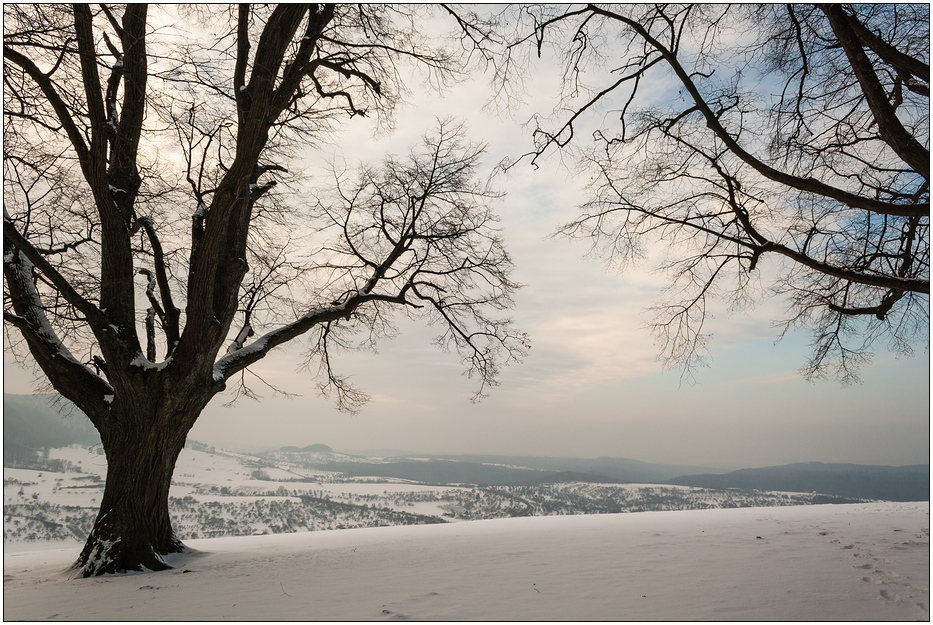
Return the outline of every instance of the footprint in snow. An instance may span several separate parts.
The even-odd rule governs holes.
[[[392,620],[408,620],[411,618],[408,616],[403,614],[395,613],[387,609],[383,609],[382,612],[383,617],[388,618]]]
[[[880,591],[881,597],[888,601],[900,601],[901,598],[900,595],[889,590],[884,589]]]

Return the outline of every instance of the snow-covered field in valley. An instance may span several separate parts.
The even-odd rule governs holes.
[[[170,490],[169,508],[175,533],[183,540],[385,526],[457,522],[510,517],[797,505],[859,502],[812,492],[787,492],[735,489],[712,489],[666,484],[612,483],[561,481],[531,485],[509,484],[484,486],[472,483],[420,483],[401,478],[349,475],[314,468],[316,463],[340,456],[335,454],[288,454],[291,459],[259,457],[224,450],[184,448],[179,459]],[[87,537],[99,510],[107,469],[100,447],[74,446],[46,450],[29,461],[30,467],[4,467],[4,544],[57,541],[63,547]]]
[[[4,620],[769,620],[929,620],[929,503],[875,503],[511,518],[437,525],[403,526],[192,540],[192,552],[174,557],[174,570],[92,579],[70,579],[66,570],[79,548],[13,542],[4,551]]]

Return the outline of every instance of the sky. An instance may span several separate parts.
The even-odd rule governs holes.
[[[228,408],[232,392],[214,398],[188,438],[243,451],[324,443],[340,451],[391,450],[441,454],[493,454],[580,457],[608,456],[727,469],[810,461],[900,465],[929,462],[930,374],[928,350],[910,358],[897,358],[880,347],[872,363],[861,370],[862,383],[845,387],[834,381],[805,382],[798,373],[810,354],[807,332],[788,333],[781,341],[772,322],[781,318],[784,303],[776,299],[764,300],[754,310],[729,312],[724,305],[712,310],[710,357],[693,382],[682,380],[680,370],[663,371],[653,336],[645,329],[649,308],[665,285],[664,276],[652,273],[650,262],[620,275],[589,256],[586,243],[550,237],[559,226],[577,216],[585,181],[555,155],[536,168],[519,164],[498,186],[508,195],[495,205],[507,248],[515,264],[514,278],[526,286],[515,295],[514,325],[529,334],[533,345],[523,362],[504,368],[500,383],[483,402],[470,403],[476,382],[466,378],[456,355],[432,347],[433,329],[399,318],[400,336],[380,344],[378,353],[341,353],[334,366],[372,399],[357,415],[337,412],[333,399],[319,397],[309,373],[298,370],[304,345],[300,340],[277,350],[251,368],[255,374],[297,397],[281,397],[246,375],[251,387],[263,396],[258,402],[244,397]],[[333,142],[307,158],[318,160],[324,177],[329,159],[375,160],[390,152],[402,154],[441,116],[464,118],[472,139],[488,142],[487,171],[505,157],[515,158],[531,149],[531,137],[521,128],[535,110],[549,112],[554,105],[554,68],[543,63],[527,86],[526,104],[498,114],[482,110],[489,96],[486,76],[476,76],[441,95],[427,93],[417,86],[395,116],[396,131],[374,137],[372,122],[358,118],[348,121]],[[29,393],[36,387],[31,374],[15,366],[4,352],[4,392]]]

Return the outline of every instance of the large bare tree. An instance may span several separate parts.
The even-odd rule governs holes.
[[[421,317],[441,327],[439,344],[455,348],[479,382],[479,394],[496,379],[498,367],[520,355],[527,343],[499,313],[511,304],[510,263],[488,207],[497,194],[477,177],[482,148],[467,141],[461,126],[442,120],[407,156],[387,158],[381,166],[329,172],[330,191],[311,194],[302,158],[339,123],[374,114],[385,122],[403,91],[402,66],[411,64],[437,86],[456,76],[453,57],[423,41],[420,8],[362,5],[201,6],[174,8],[184,15],[167,17],[138,3],[122,7],[78,5],[6,5],[4,11],[4,321],[16,352],[39,366],[53,388],[84,412],[100,433],[109,468],[99,515],[74,569],[85,576],[131,570],[168,568],[162,557],[184,548],[172,532],[167,499],[175,462],[203,408],[233,379],[280,344],[306,334],[322,388],[335,390],[339,404],[352,409],[363,397],[332,370],[333,348],[368,343],[393,332],[392,311]]]
[[[503,101],[522,96],[521,82],[536,56],[563,69],[554,108],[533,119],[534,149],[524,158],[532,163],[552,152],[575,153],[583,174],[593,179],[581,216],[562,228],[564,234],[589,240],[595,252],[617,267],[625,268],[649,253],[657,254],[671,284],[652,321],[668,364],[691,368],[704,354],[710,297],[739,309],[776,293],[788,304],[783,328],[802,327],[813,332],[812,355],[803,372],[807,377],[834,376],[848,383],[879,342],[905,354],[929,341],[929,6],[920,4],[856,5],[584,5],[517,6],[485,22],[467,11],[449,8],[458,17],[464,41],[494,66],[497,92]]]

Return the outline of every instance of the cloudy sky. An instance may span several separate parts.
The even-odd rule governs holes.
[[[401,336],[381,344],[378,353],[341,353],[334,365],[373,399],[358,415],[339,414],[332,399],[318,397],[308,373],[300,371],[302,342],[281,349],[251,368],[258,376],[299,397],[278,397],[253,378],[251,386],[264,395],[260,401],[241,399],[231,407],[222,406],[232,397],[217,396],[190,434],[192,439],[242,450],[323,443],[340,450],[403,450],[432,453],[526,454],[577,457],[616,456],[646,461],[734,468],[808,461],[896,464],[929,463],[930,370],[928,352],[901,360],[882,350],[862,372],[863,383],[845,388],[835,381],[807,383],[797,373],[808,357],[808,336],[802,331],[778,341],[772,322],[783,314],[782,301],[764,301],[754,310],[729,313],[724,307],[713,310],[710,366],[697,372],[694,383],[683,383],[679,370],[663,372],[653,338],[646,330],[647,312],[665,282],[648,265],[619,274],[607,270],[598,259],[586,258],[586,243],[548,238],[558,226],[576,216],[584,181],[552,157],[538,169],[520,165],[498,183],[507,196],[497,206],[505,241],[516,265],[515,279],[526,285],[515,297],[514,324],[531,335],[532,347],[523,363],[507,368],[488,399],[474,405],[469,401],[476,384],[465,377],[455,354],[441,352],[431,346],[432,329],[400,319]],[[488,94],[484,76],[458,86],[441,97],[416,89],[398,112],[394,134],[373,138],[370,122],[354,119],[334,143],[309,158],[320,160],[322,169],[335,154],[350,161],[376,159],[388,152],[402,153],[433,125],[434,117],[451,115],[465,119],[472,138],[489,143],[487,167],[527,151],[532,142],[521,126],[535,110],[549,112],[554,104],[545,66],[540,79],[529,82],[527,104],[498,115],[481,111]],[[34,387],[31,375],[12,365],[5,354],[4,387],[6,393],[29,393]]]

